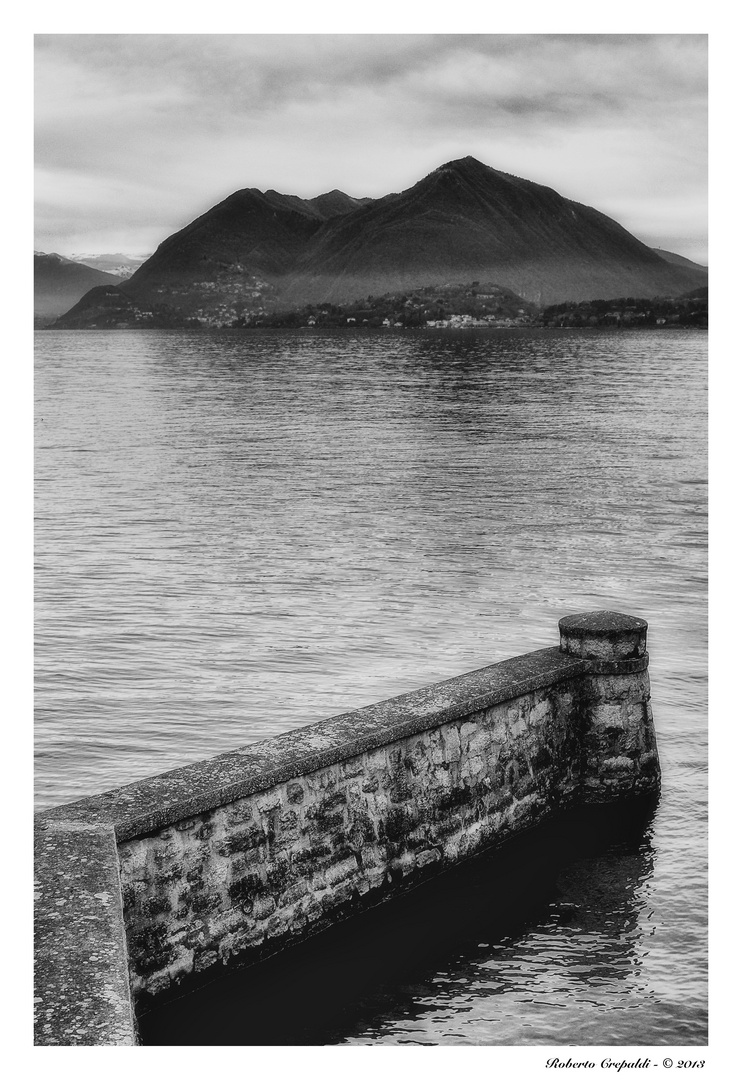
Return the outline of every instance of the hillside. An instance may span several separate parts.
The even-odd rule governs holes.
[[[259,282],[264,277],[281,277],[292,268],[314,234],[327,220],[356,210],[365,203],[336,190],[308,201],[271,190],[243,189],[235,193],[162,243],[151,257],[133,276],[126,291],[135,298],[147,296],[169,286],[179,292],[181,285],[198,289],[202,282],[227,284],[233,280]]]
[[[659,248],[653,249],[663,260],[672,265],[688,268],[698,271],[704,274],[708,274],[708,267],[675,253]]]
[[[349,296],[475,277],[492,279],[532,302],[545,303],[603,295],[670,293],[691,287],[703,271],[672,266],[611,219],[593,209],[561,197],[552,189],[495,170],[470,157],[441,166],[407,191],[384,198],[324,225],[302,255],[286,287],[287,296],[339,299]]]

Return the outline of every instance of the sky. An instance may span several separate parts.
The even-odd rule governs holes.
[[[253,187],[312,197],[337,187],[354,196],[377,196],[404,189],[446,161],[471,154],[495,168],[542,183],[610,215],[647,244],[707,263],[707,39],[705,35],[401,34],[40,34],[35,38],[36,249],[66,255],[81,253],[150,254],[161,241],[238,188]]]

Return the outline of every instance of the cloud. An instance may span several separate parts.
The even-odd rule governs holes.
[[[633,192],[647,161],[647,206],[654,191],[692,189],[694,214],[705,175],[706,38],[693,35],[306,35],[41,35],[37,40],[37,159],[40,169],[56,174],[60,187],[56,198],[41,184],[43,234],[63,246],[71,217],[79,213],[78,233],[84,233],[86,205],[97,218],[108,208],[112,230],[123,222],[158,218],[161,238],[239,186],[273,187],[307,196],[338,186],[357,195],[378,195],[407,186],[449,157],[472,153],[493,165],[544,182],[593,205],[619,204],[621,184]]]

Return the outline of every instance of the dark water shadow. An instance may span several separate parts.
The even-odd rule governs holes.
[[[141,1041],[146,1045],[329,1045],[375,1026],[376,1016],[414,1010],[417,988],[432,989],[436,972],[455,967],[464,978],[475,980],[483,940],[507,947],[547,920],[585,925],[598,942],[580,958],[588,980],[602,964],[608,964],[614,974],[622,969],[620,953],[632,951],[630,929],[637,920],[639,887],[652,871],[654,857],[650,839],[654,804],[644,803],[629,808],[592,808],[570,812],[497,849],[487,852],[400,898],[369,911],[271,959],[231,973],[190,994],[153,1010],[139,1019]],[[614,933],[618,918],[623,933]]]

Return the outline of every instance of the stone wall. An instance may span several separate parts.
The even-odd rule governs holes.
[[[256,955],[286,944],[343,916],[455,863],[571,801],[580,781],[576,688],[571,682],[536,691],[320,769],[119,845],[132,986],[136,996],[172,990],[186,975],[229,964],[249,951]]]
[[[128,968],[133,999],[140,1009],[210,978],[236,964],[255,961],[360,910],[407,889],[579,799],[604,801],[658,789],[659,773],[650,709],[644,621],[608,613],[593,613],[561,621],[561,647],[532,653],[109,793],[38,815],[40,831],[77,829],[79,836],[115,834]],[[42,988],[47,1020],[37,1042],[74,1042],[49,1017],[49,993]],[[101,950],[79,935],[69,944],[81,968]],[[119,1041],[120,1027],[106,1040],[96,1028],[89,1041]],[[50,942],[42,936],[39,949],[47,962]]]

